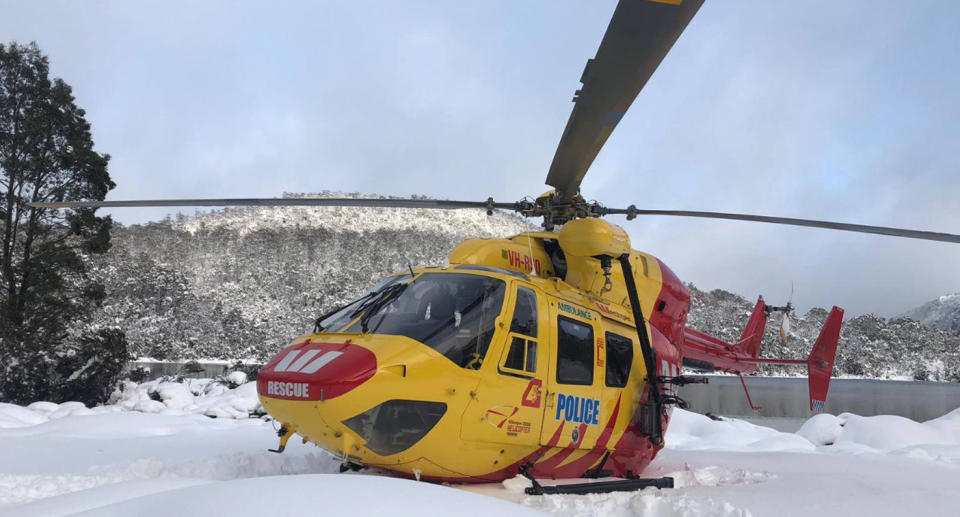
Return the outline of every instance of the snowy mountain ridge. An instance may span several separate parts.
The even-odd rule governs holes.
[[[425,230],[451,234],[463,238],[511,235],[537,228],[523,219],[498,210],[488,217],[483,210],[458,209],[454,210],[347,207],[250,207],[246,208],[229,208],[206,213],[198,213],[193,216],[177,220],[174,224],[174,229],[195,235],[199,232],[219,230],[228,230],[242,237],[260,231],[273,231],[307,229],[322,229],[367,233],[385,230],[394,230],[418,232]],[[367,199],[400,199],[395,197],[328,191],[316,193],[284,193],[283,198],[344,198]]]
[[[956,333],[960,332],[960,293],[943,295],[912,310],[906,312],[903,316],[918,320],[928,327],[952,332]]]

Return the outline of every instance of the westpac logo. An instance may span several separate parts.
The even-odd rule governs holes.
[[[320,355],[321,350],[316,349],[304,350],[294,350],[287,353],[276,365],[273,370],[276,372],[283,372],[307,374],[313,374],[343,354],[341,351],[329,351]]]
[[[377,362],[374,353],[363,347],[347,343],[299,343],[280,351],[260,372],[257,378],[257,390],[260,395],[289,400],[329,400],[345,394],[373,377],[377,371]]]
[[[568,422],[579,423],[590,425],[598,425],[600,403],[599,399],[592,399],[558,393],[555,419]]]

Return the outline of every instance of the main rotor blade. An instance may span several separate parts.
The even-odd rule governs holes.
[[[587,171],[602,147],[622,117],[702,4],[704,0],[620,0],[594,59],[588,61],[580,80],[583,85],[574,95],[575,104],[561,139],[545,182],[556,188],[562,197],[571,198],[576,194]]]
[[[778,224],[837,230],[911,238],[925,240],[956,243],[960,243],[960,235],[928,231],[846,223],[816,220],[744,214],[713,212],[669,210],[615,209],[607,209],[606,214],[645,215],[660,215],[735,220]]]
[[[232,199],[179,199],[157,200],[95,201],[74,201],[29,203],[29,206],[37,208],[88,208],[111,207],[215,207],[248,206],[283,207],[299,206],[318,207],[330,206],[351,207],[455,209],[469,208],[514,210],[515,203],[498,203],[491,201],[468,201],[421,199],[377,199],[355,198],[234,198]]]

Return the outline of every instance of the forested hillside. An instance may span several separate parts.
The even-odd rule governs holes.
[[[95,258],[95,276],[105,285],[107,296],[97,315],[98,322],[117,324],[125,330],[134,356],[161,359],[225,359],[264,360],[297,335],[310,331],[316,316],[352,299],[386,275],[421,265],[443,265],[450,250],[463,239],[474,237],[503,237],[531,229],[527,221],[501,212],[488,216],[481,210],[457,210],[333,208],[254,208],[232,209],[113,230],[113,247],[106,256]]]

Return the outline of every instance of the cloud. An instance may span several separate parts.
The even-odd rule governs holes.
[[[111,198],[278,196],[285,192],[327,189],[454,198],[511,200],[540,193],[586,59],[593,56],[616,2],[381,3],[243,2],[9,2],[0,7],[0,31],[9,39],[38,42],[51,59],[53,72],[73,85],[79,104],[88,110],[98,148],[114,156],[110,171],[118,185]],[[960,134],[959,3],[860,0],[844,2],[707,2],[641,94],[596,161],[583,186],[585,196],[615,206],[713,210],[817,218],[960,233],[956,196],[960,183],[956,143]],[[896,314],[945,292],[960,291],[960,248],[946,244],[732,222],[646,218],[625,224],[636,247],[659,255],[685,280],[782,302],[794,281],[799,308],[840,303],[852,313]],[[114,216],[127,223],[161,217],[164,211],[115,211]]]

